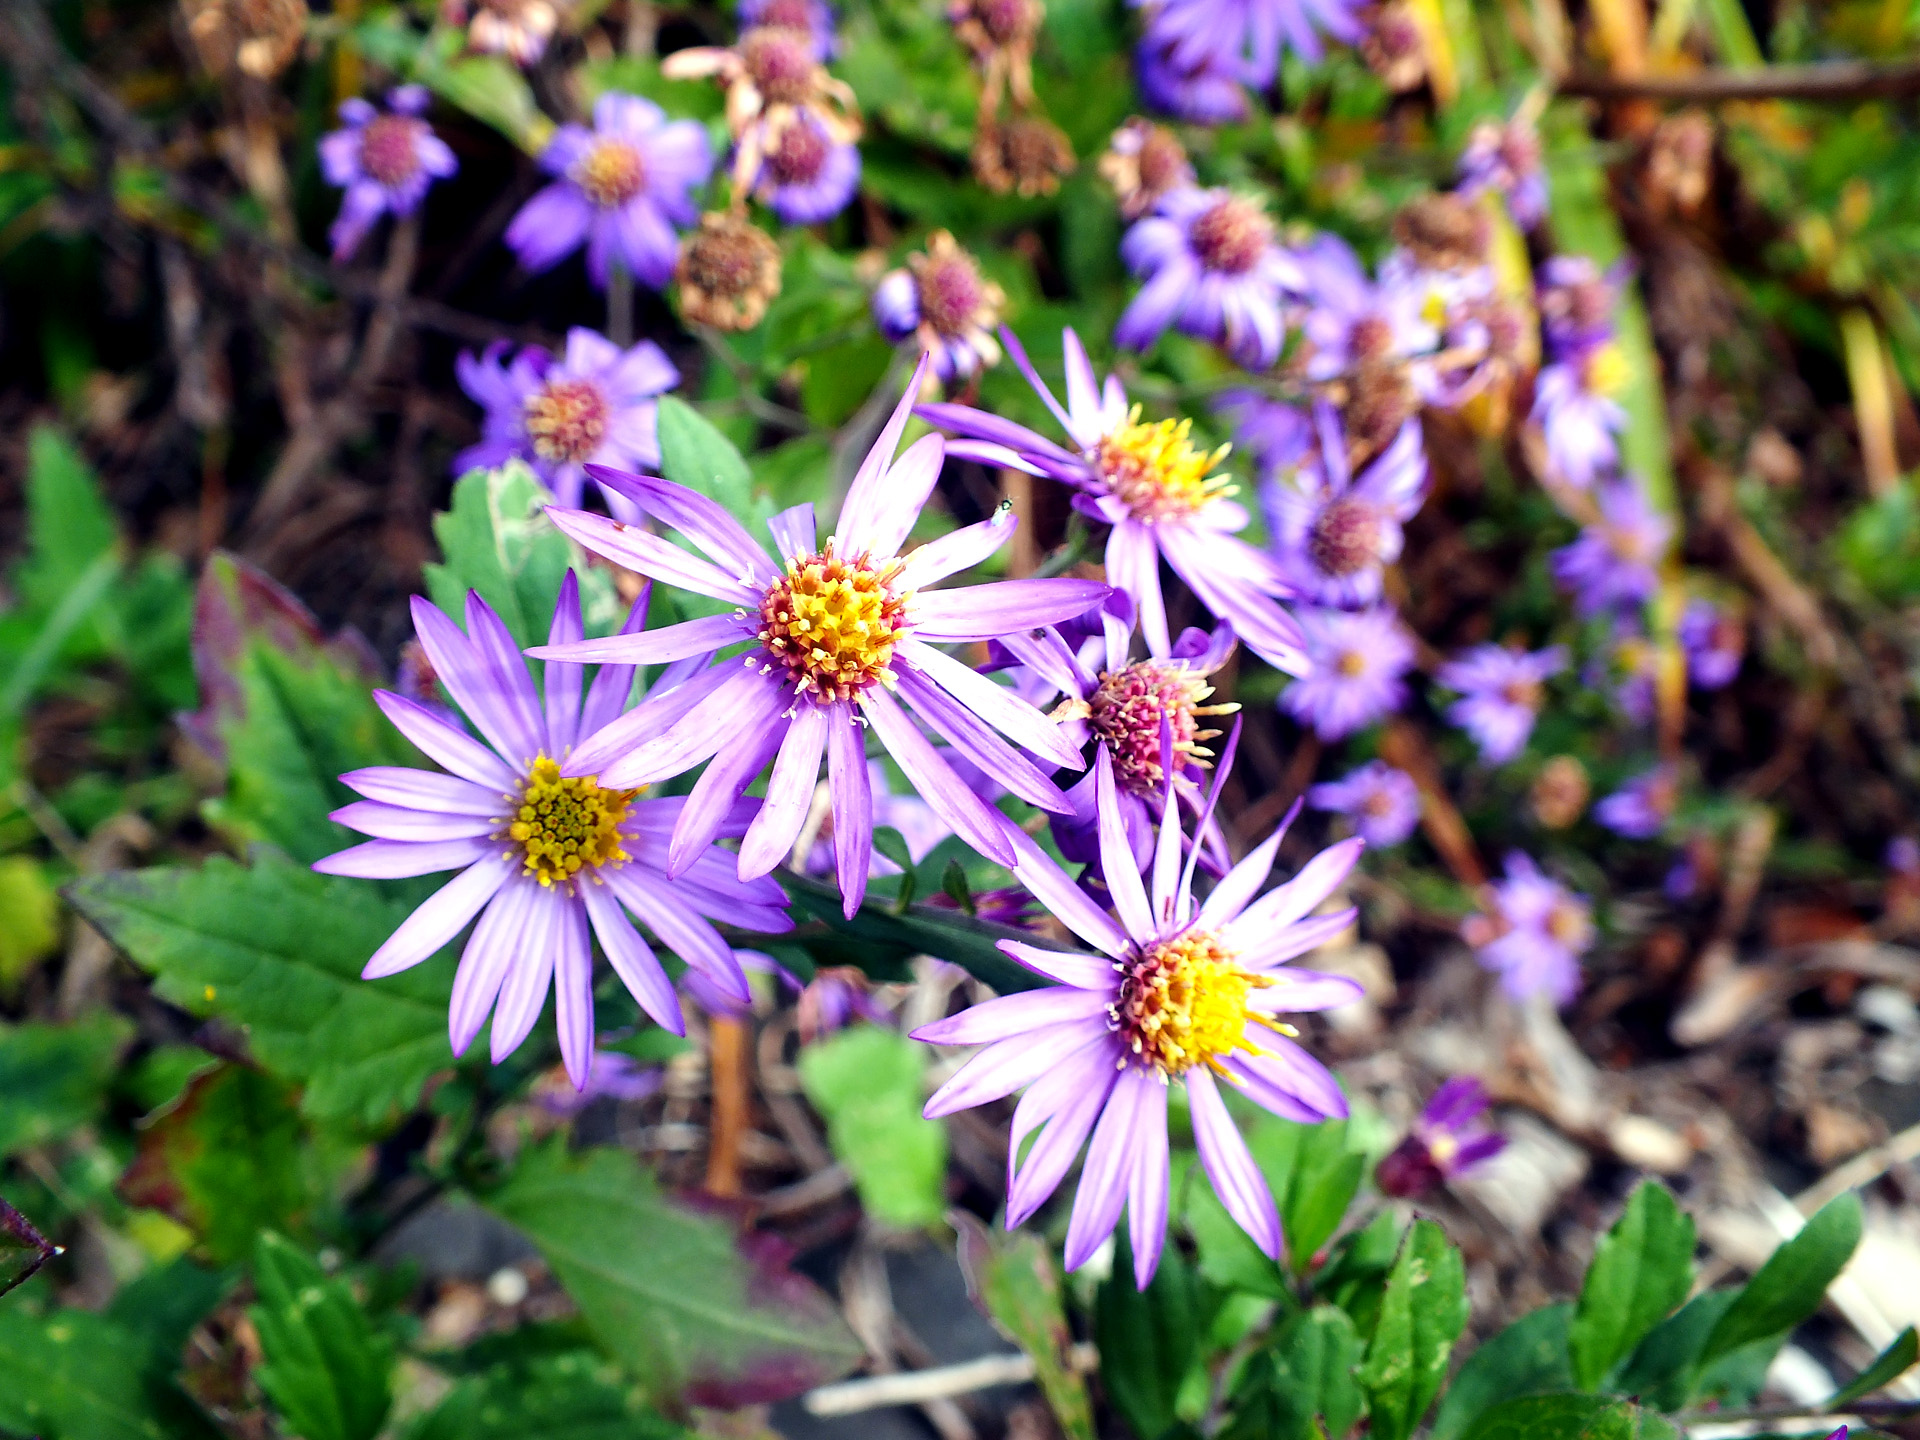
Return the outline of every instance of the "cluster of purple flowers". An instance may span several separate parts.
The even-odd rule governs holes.
[[[1210,125],[1238,121],[1249,114],[1245,88],[1266,91],[1276,83],[1283,46],[1311,62],[1323,54],[1322,34],[1350,44],[1362,37],[1361,5],[1352,0],[1129,0],[1145,12],[1146,21],[1136,55],[1137,76],[1143,94],[1154,108],[1182,119]]]

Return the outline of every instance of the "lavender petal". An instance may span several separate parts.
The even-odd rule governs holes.
[[[492,855],[473,864],[417,908],[370,958],[362,972],[363,979],[385,978],[426,960],[461,931],[493,894],[505,883],[517,862],[507,856]]]
[[[678,996],[653,952],[632,925],[618,899],[606,885],[584,885],[581,892],[591,925],[611,966],[642,1010],[669,1032],[683,1037],[687,1031]]]
[[[870,687],[861,695],[859,704],[882,742],[911,783],[933,810],[964,840],[983,855],[1005,866],[1013,861],[1008,822],[970,790],[939,757],[892,697],[881,687]]]
[[[996,639],[1010,632],[1032,629],[1073,619],[1102,602],[1112,588],[1098,582],[1069,579],[1033,579],[995,582],[948,591],[925,592],[917,597],[915,633],[920,640],[939,643],[959,643]]]
[[[1279,1260],[1283,1241],[1281,1222],[1271,1190],[1220,1097],[1211,1071],[1197,1066],[1186,1077],[1193,1131],[1200,1159],[1215,1192],[1228,1213],[1270,1259]]]
[[[311,868],[322,874],[374,879],[400,879],[464,868],[498,850],[498,842],[482,838],[426,843],[377,839],[340,851],[314,862]]]
[[[799,710],[777,753],[766,789],[765,798],[740,847],[738,865],[741,879],[767,874],[791,852],[809,813],[834,707],[806,703]]]

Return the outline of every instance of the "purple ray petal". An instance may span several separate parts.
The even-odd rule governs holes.
[[[498,674],[455,623],[423,597],[414,596],[411,605],[416,632],[440,682],[494,750],[514,765],[526,764],[539,749],[539,737],[519,716],[504,677]]]
[[[1016,1109],[1009,1151],[1010,1171],[1024,1135],[1043,1122],[1045,1126],[1010,1179],[1005,1222],[1010,1229],[1024,1223],[1055,1190],[1072,1165],[1122,1072],[1115,1062],[1116,1046],[1109,1039],[1092,1043],[1028,1089]],[[1049,1104],[1036,1103],[1029,1114],[1029,1102],[1042,1094],[1043,1086],[1053,1091]],[[1063,1082],[1055,1087],[1056,1076]]]
[[[810,501],[777,512],[768,522],[769,531],[775,541],[778,560],[786,560],[812,555],[818,550],[817,529],[814,507]]]
[[[899,695],[910,703],[915,713],[958,752],[1011,792],[1037,806],[1061,815],[1072,813],[1072,803],[1042,771],[993,732],[979,716],[913,669],[903,667],[896,676]]]
[[[625,712],[633,689],[634,667],[604,663],[597,671],[588,691],[577,730],[576,740],[591,736]],[[637,633],[644,628],[649,607],[652,581],[644,581],[619,633],[623,635]]]
[[[895,652],[920,670],[954,698],[1021,747],[1059,766],[1080,770],[1085,762],[1062,734],[1058,725],[1010,690],[941,651],[916,639],[902,640]]]
[[[851,705],[836,703],[828,733],[829,785],[833,820],[837,878],[843,899],[843,914],[851,920],[864,899],[872,857],[873,811],[870,776],[865,758],[862,726],[856,723]]]
[[[577,1092],[585,1090],[592,1066],[595,1033],[592,985],[592,953],[585,908],[573,903],[563,909],[563,921],[553,977],[557,1029],[564,1066]]]
[[[1226,1065],[1243,1081],[1243,1092],[1256,1102],[1288,1118],[1305,1119],[1305,1124],[1327,1119],[1345,1119],[1348,1114],[1347,1100],[1330,1072],[1294,1042],[1263,1032],[1261,1042],[1264,1053],[1256,1055],[1237,1050],[1227,1058]],[[1283,1110],[1276,1099],[1294,1105],[1294,1111]]]
[[[918,547],[909,553],[895,582],[900,591],[918,590],[981,563],[999,550],[1017,529],[1017,520],[1008,504],[1003,504],[990,519],[957,530]]]
[[[1158,572],[1158,552],[1152,531],[1132,520],[1123,520],[1112,527],[1105,555],[1108,579],[1134,601],[1141,631],[1151,654],[1162,657],[1169,653],[1171,642]]]
[[[490,1058],[495,1065],[501,1063],[525,1041],[543,1010],[555,967],[555,958],[563,939],[569,901],[556,891],[543,887],[531,894],[531,911],[524,934],[527,948],[509,968],[497,1002],[490,1031]]]
[[[775,705],[750,718],[736,738],[723,745],[696,782],[668,844],[668,877],[677,877],[708,848],[736,802],[768,762],[775,759],[791,733],[792,721]]]
[[[509,630],[477,592],[469,590],[466,603],[467,631],[475,652],[485,666],[523,745],[531,745],[524,758],[530,760],[539,752],[557,753],[546,735],[540,702],[524,659]],[[512,752],[501,752],[510,759],[517,758]]]
[[[517,859],[492,854],[469,867],[417,908],[370,958],[362,972],[363,979],[384,978],[426,960],[460,932],[517,867]]]
[[[722,667],[722,681],[695,704],[685,709],[665,732],[630,750],[617,754],[600,771],[602,783],[623,788],[636,788],[681,774],[770,719],[788,704],[788,693],[778,679],[744,667]],[[675,690],[660,698],[664,709],[680,691]],[[620,721],[600,734],[608,735],[622,727]],[[585,763],[577,755],[568,768]],[[622,719],[627,720],[640,713],[644,705]]]
[[[972,1005],[962,1012],[914,1030],[911,1039],[942,1045],[986,1044],[1067,1021],[1105,1016],[1111,996],[1106,992],[1058,986],[999,997]]]
[[[1115,968],[1112,961],[1080,952],[1052,950],[1018,941],[1002,940],[996,946],[1025,968],[1067,986],[1090,991],[1099,991],[1110,999],[1116,986]]]
[[[1356,836],[1333,845],[1310,860],[1291,880],[1269,892],[1241,913],[1236,923],[1250,934],[1272,935],[1308,914],[1331,894],[1347,876],[1365,848],[1365,841]]]
[[[1120,809],[1113,778],[1111,758],[1105,745],[1098,749],[1096,761],[1096,812],[1101,871],[1121,924],[1135,941],[1144,943],[1154,938],[1158,932]]]
[[[1350,907],[1344,910],[1309,918],[1277,931],[1249,926],[1245,917],[1220,932],[1227,942],[1238,946],[1242,962],[1252,968],[1265,969],[1280,965],[1336,938],[1354,922],[1357,911]]]
[[[631,867],[609,873],[608,880],[620,898],[641,922],[649,927],[660,942],[742,1004],[750,1002],[752,996],[738,958],[711,924],[677,897],[664,881],[649,882]]]
[[[761,594],[717,567],[642,529],[585,511],[554,507],[545,510],[556,526],[587,549],[649,577],[736,605],[757,609]]]
[[[601,883],[581,886],[581,894],[594,931],[609,962],[634,999],[651,1018],[674,1035],[686,1035],[685,1020],[677,994],[653,952],[631,924],[624,909],[609,887]]]
[[[1279,1260],[1283,1240],[1281,1222],[1272,1193],[1220,1097],[1212,1074],[1203,1067],[1196,1067],[1186,1075],[1193,1131],[1201,1162],[1217,1196],[1230,1215],[1269,1258]]]
[[[947,403],[935,402],[919,405],[914,412],[929,424],[971,439],[984,440],[1007,448],[1015,452],[1034,452],[1060,463],[1084,469],[1084,462],[1053,441],[1025,426],[973,407]]]
[[[586,473],[630,498],[648,515],[685,535],[723,571],[744,584],[763,589],[778,573],[764,548],[722,506],[694,489],[662,479],[626,473],[601,465],[587,464]]]
[[[311,868],[318,873],[372,879],[400,879],[464,868],[499,849],[498,843],[487,838],[425,843],[376,839],[335,853],[314,862]]]
[[[803,704],[781,744],[767,783],[764,802],[740,845],[738,865],[742,879],[767,874],[789,854],[809,813],[834,707]]]
[[[507,974],[517,957],[525,953],[524,933],[532,912],[537,883],[524,878],[501,887],[475,926],[457,971],[449,1004],[449,1039],[454,1054],[463,1056],[484,1024],[496,1001]]]
[[[1099,909],[1037,844],[1017,827],[1011,839],[1017,856],[1011,867],[1024,886],[1038,898],[1049,912],[1085,941],[1115,958],[1131,952],[1133,942],[1105,912]]]
[[[880,517],[886,513],[885,480],[931,362],[931,353],[924,353],[921,358],[901,398],[858,469],[845,498],[835,530],[847,554],[857,554],[870,547]]]
[[[1263,885],[1270,874],[1286,829],[1283,825],[1238,863],[1218,883],[1202,904],[1198,923],[1204,929],[1217,929],[1237,917]]]
[[[1070,1021],[992,1044],[977,1053],[929,1099],[923,1113],[930,1120],[1002,1098],[1032,1082],[1085,1045],[1108,1034],[1105,1019],[1091,1021]]]
[[[1170,1168],[1167,1134],[1167,1085],[1152,1082],[1144,1089],[1134,1120],[1131,1170],[1127,1178],[1127,1200],[1137,1290],[1145,1290],[1156,1272],[1165,1237],[1170,1187]]]
[[[579,663],[608,662],[629,666],[660,663],[711,653],[752,636],[757,622],[734,614],[695,619],[649,631],[536,647],[526,653],[536,659]]]
[[[956,643],[995,639],[1014,631],[1027,630],[1075,618],[1103,601],[1111,588],[1098,582],[1068,579],[1035,579],[996,582],[948,591],[923,592],[917,597],[914,627],[918,639],[931,642]]]
[[[606,768],[669,733],[683,718],[735,680],[746,687],[759,678],[739,666],[712,666],[669,690],[657,686],[640,704],[589,734],[562,764],[563,775],[601,775],[604,783],[615,783],[605,778]]]
[[[510,796],[456,776],[403,767],[378,766],[349,772],[338,777],[344,785],[369,799],[387,804],[441,813],[484,815],[502,815]]]
[[[1347,977],[1285,966],[1268,976],[1276,983],[1253,991],[1247,1001],[1249,1008],[1267,1013],[1309,1013],[1338,1008],[1362,1000],[1365,995],[1364,987]]]
[[[1181,886],[1182,836],[1178,794],[1171,781],[1173,774],[1170,723],[1163,715],[1162,724],[1162,771],[1168,778],[1154,853],[1151,893],[1155,924],[1162,931],[1186,924],[1190,916],[1182,911],[1190,910],[1190,896],[1185,896]],[[1184,898],[1189,902],[1184,905],[1178,903]]]
[[[1065,1269],[1072,1271],[1083,1265],[1112,1232],[1127,1197],[1127,1183],[1132,1164],[1132,1146],[1139,1141],[1135,1122],[1147,1098],[1146,1086],[1158,1087],[1159,1081],[1140,1069],[1129,1068],[1121,1073],[1091,1138],[1072,1210],[1064,1254]]]
[[[543,666],[544,720],[548,740],[556,756],[566,754],[578,739],[584,672],[580,666],[550,663]],[[562,645],[580,640],[584,635],[576,572],[570,567],[564,578],[550,624],[549,645]]]
[[[498,828],[499,822],[493,817],[469,815],[441,815],[362,799],[331,812],[329,818],[346,827],[376,838],[421,842],[470,839],[488,836]]]
[[[864,548],[876,561],[892,558],[906,540],[939,478],[945,455],[945,438],[938,434],[929,434],[915,441],[889,469],[876,492],[885,502],[867,516]],[[844,540],[853,554],[854,540]]]
[[[1049,627],[1036,633],[1014,632],[1000,638],[999,642],[1024,666],[1046,681],[1053,690],[1083,700],[1091,687],[1072,652],[1055,629]]]
[[[859,705],[887,750],[928,805],[964,840],[983,855],[1005,866],[1013,861],[1008,822],[968,788],[934,750],[887,691],[873,685],[861,695]]]

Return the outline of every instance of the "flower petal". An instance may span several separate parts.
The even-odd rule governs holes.
[[[1365,847],[1365,841],[1356,836],[1340,842],[1317,854],[1291,880],[1269,892],[1241,913],[1234,923],[1252,935],[1272,935],[1307,915],[1333,892],[1351,871]]]
[[[996,639],[1012,631],[1027,630],[1072,619],[1101,603],[1112,588],[1098,582],[1059,578],[1003,581],[946,591],[923,592],[916,597],[914,631],[918,639],[931,642],[954,643]]]
[[[1136,1288],[1145,1291],[1156,1272],[1165,1238],[1170,1186],[1170,1167],[1167,1133],[1167,1085],[1155,1082],[1147,1085],[1142,1091],[1133,1126],[1132,1166],[1128,1178],[1127,1199]]]
[[[1014,859],[1008,831],[1014,828],[967,787],[927,742],[891,695],[876,685],[862,693],[859,704],[885,747],[927,804],[964,840],[983,855],[1005,866]]]
[[[563,920],[554,968],[556,1023],[563,1062],[576,1091],[584,1091],[592,1068],[595,1035],[592,984],[592,953],[585,908],[578,904],[568,904],[563,911]]]
[[[648,515],[683,534],[722,570],[746,585],[763,588],[775,578],[776,571],[765,549],[722,506],[694,489],[663,479],[626,473],[601,465],[589,464],[584,467],[591,477],[627,496]]]
[[[787,716],[768,709],[743,728],[737,739],[724,745],[695,783],[669,841],[667,874],[670,879],[678,877],[706,851],[731,814],[734,805],[768,762],[777,757],[792,727]],[[748,881],[755,876],[742,872],[740,878]]]
[[[931,1044],[950,1045],[987,1044],[1058,1023],[1105,1016],[1110,1003],[1110,993],[1059,985],[997,997],[971,1006],[962,1012],[913,1030],[911,1038]]]
[[[1067,986],[1083,990],[1098,991],[1111,1000],[1116,984],[1113,961],[1079,952],[1050,949],[1014,940],[996,941],[997,948],[1027,969]]]
[[[369,800],[441,814],[499,815],[508,801],[508,794],[452,775],[406,767],[374,766],[341,774],[340,782]]]
[[[531,648],[526,653],[536,659],[581,663],[609,662],[628,666],[663,663],[711,653],[748,638],[754,633],[753,623],[734,613],[691,620],[659,629]]]
[[[500,825],[497,817],[457,814],[443,815],[362,799],[332,812],[329,817],[337,823],[375,838],[422,842],[481,838],[492,834]]]
[[[764,800],[740,845],[738,865],[742,879],[766,874],[790,854],[809,813],[834,707],[808,703],[802,705],[779,747],[767,785]]]
[[[460,962],[449,1003],[449,1039],[454,1055],[464,1055],[492,1010],[508,971],[517,957],[526,953],[524,934],[539,886],[529,878],[509,882],[496,894],[475,926]]]
[[[1102,878],[1105,882],[1121,924],[1137,943],[1152,940],[1158,932],[1119,805],[1109,752],[1103,744],[1096,756],[1096,818]]]
[[[602,784],[634,789],[683,773],[776,715],[788,702],[788,694],[776,679],[744,667],[732,671],[698,703],[687,708],[665,732],[612,760],[600,770]],[[620,721],[601,733],[606,735],[620,728]],[[670,702],[677,690],[659,698]],[[577,755],[572,764],[584,763]],[[623,720],[640,713],[638,708]]]
[[[478,861],[440,889],[410,915],[368,961],[361,974],[364,979],[384,978],[426,960],[460,932],[507,880],[519,862],[514,858],[495,854]]]
[[[984,1047],[930,1097],[922,1113],[930,1120],[999,1099],[1035,1081],[1065,1058],[1086,1045],[1109,1034],[1103,1017],[1095,1020],[1072,1020],[1015,1036]]]
[[[1040,769],[995,733],[980,717],[915,670],[904,666],[897,674],[898,695],[910,703],[915,713],[959,753],[1012,793],[1041,808],[1060,814],[1072,813],[1072,802]]]
[[[1072,1210],[1064,1254],[1065,1269],[1074,1271],[1086,1262],[1112,1232],[1127,1197],[1129,1177],[1133,1167],[1133,1147],[1140,1142],[1135,1122],[1148,1098],[1146,1086],[1158,1088],[1160,1082],[1143,1070],[1129,1067],[1120,1074],[1091,1138]]]
[[[920,394],[933,356],[924,352],[901,398],[861,464],[847,492],[835,531],[848,555],[872,548],[873,536],[888,528],[880,522],[889,510],[886,494],[888,472],[914,406]]]
[[[657,580],[744,607],[758,608],[760,593],[714,565],[645,530],[585,511],[549,506],[545,512],[560,530],[594,553]]]
[[[1116,1048],[1109,1038],[1094,1041],[1029,1087],[1016,1107],[1009,1146],[1009,1182],[1005,1223],[1010,1228],[1023,1224],[1055,1190],[1072,1165],[1122,1072],[1115,1060]],[[1045,1125],[1015,1170],[1014,1163],[1025,1135],[1041,1125]]]
[[[1060,726],[1012,691],[934,647],[910,637],[899,642],[896,652],[965,706],[1025,750],[1061,766],[1077,770],[1084,768],[1084,761],[1062,733]]]
[[[588,734],[562,764],[563,775],[598,775],[606,785],[617,783],[606,775],[608,768],[671,732],[681,720],[735,679],[743,677],[744,667],[711,666],[669,688],[658,684],[641,703]],[[742,684],[749,684],[757,677],[745,672]],[[620,667],[632,675],[634,667]],[[699,763],[697,757],[683,768]]]
[[[318,873],[372,879],[400,879],[464,868],[499,849],[498,842],[484,838],[429,842],[377,839],[340,851],[314,862],[311,868]]]
[[[490,1058],[495,1065],[502,1062],[522,1044],[542,1013],[555,968],[555,957],[564,940],[568,900],[553,889],[541,887],[531,893],[531,910],[524,935],[526,948],[508,968],[494,1014],[490,1034]]]
[[[1117,958],[1132,950],[1132,941],[1109,916],[1096,905],[1024,831],[1015,827],[1010,837],[1016,860],[1010,867],[1025,887],[1034,894],[1053,916],[1094,947]]]
[[[615,893],[604,884],[582,885],[581,894],[594,931],[609,962],[634,999],[652,1019],[673,1034],[684,1036],[687,1027],[678,997],[654,953],[634,928]]]
[[[811,502],[805,502],[777,513],[768,520],[768,529],[776,544],[776,559],[783,561],[812,555],[818,549],[817,528],[814,507]]]
[[[1270,1259],[1279,1260],[1283,1241],[1281,1222],[1271,1190],[1225,1106],[1210,1070],[1197,1066],[1186,1075],[1193,1132],[1201,1162],[1217,1196],[1228,1213]]]
[[[859,909],[867,886],[872,857],[873,808],[870,775],[865,757],[863,733],[849,704],[835,704],[828,734],[829,781],[837,877],[843,900],[843,913],[850,920]]]
[[[981,563],[999,550],[1017,529],[1017,522],[1010,505],[1003,504],[990,519],[961,528],[918,547],[908,553],[895,582],[900,591],[918,590]]]

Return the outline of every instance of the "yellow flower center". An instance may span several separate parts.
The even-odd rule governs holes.
[[[609,407],[600,387],[585,379],[559,379],[528,395],[523,406],[524,423],[535,453],[548,462],[578,462],[591,457],[605,434],[610,420]]]
[[[899,594],[892,585],[902,565],[896,558],[876,567],[866,557],[840,558],[831,539],[819,553],[789,560],[786,574],[767,589],[761,604],[758,640],[775,661],[784,666],[800,692],[811,692],[819,702],[848,700],[877,681],[891,685],[892,651],[906,624],[911,592]]]
[[[1545,927],[1549,935],[1569,950],[1577,953],[1584,950],[1591,941],[1593,930],[1591,916],[1585,906],[1570,900],[1563,900],[1553,906],[1546,919]]]
[[[644,187],[646,176],[644,161],[636,147],[623,140],[606,138],[596,141],[590,150],[571,168],[570,176],[594,206],[613,209],[636,197]]]
[[[1609,343],[1599,347],[1587,358],[1585,378],[1588,386],[1595,394],[1608,397],[1616,396],[1623,391],[1631,377],[1630,363],[1617,343]]]
[[[621,864],[632,858],[623,850],[618,827],[625,821],[638,790],[602,790],[595,777],[564,777],[556,761],[543,755],[535,759],[504,834],[523,854],[525,872],[545,886],[569,883],[582,869]]]
[[[1247,1043],[1246,1028],[1252,1022],[1286,1034],[1296,1033],[1249,1006],[1253,991],[1273,986],[1275,980],[1244,968],[1213,932],[1190,932],[1145,948],[1127,967],[1118,998],[1108,1011],[1114,1028],[1132,1055],[1170,1080],[1201,1064],[1226,1075],[1220,1059],[1238,1048],[1259,1054],[1259,1046]]]
[[[1145,660],[1102,675],[1087,703],[1089,726],[1107,743],[1120,787],[1141,796],[1157,796],[1165,785],[1161,759],[1161,725],[1164,718],[1170,728],[1176,768],[1189,761],[1205,765],[1213,756],[1202,742],[1219,735],[1218,729],[1201,729],[1197,717],[1231,713],[1238,704],[1202,705],[1214,692],[1203,673],[1188,670],[1184,662]]]
[[[1366,673],[1367,661],[1365,655],[1360,650],[1348,650],[1343,652],[1336,658],[1335,667],[1338,673],[1347,678],[1357,678]]]
[[[1191,421],[1186,419],[1141,423],[1139,405],[1129,413],[1128,423],[1098,441],[1092,457],[1099,467],[1111,491],[1137,519],[1147,522],[1192,515],[1213,500],[1235,492],[1231,478],[1210,473],[1230,453],[1231,445],[1223,445],[1211,453],[1199,451],[1190,441]]]

